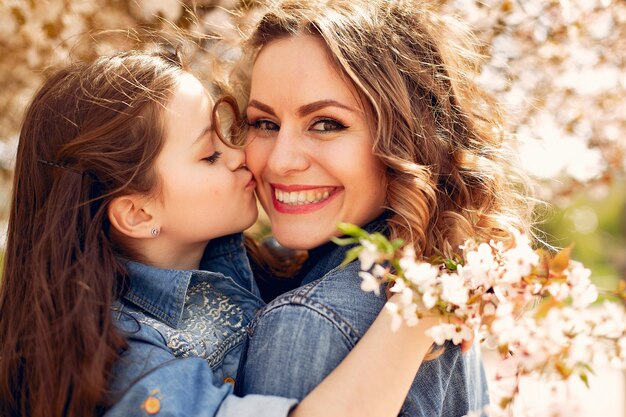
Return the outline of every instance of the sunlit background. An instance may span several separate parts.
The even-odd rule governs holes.
[[[603,288],[614,288],[619,280],[626,278],[626,139],[626,0],[437,0],[442,13],[456,15],[473,29],[482,43],[480,47],[485,59],[479,79],[482,85],[506,105],[510,130],[521,140],[519,152],[521,163],[537,182],[536,196],[548,204],[539,206],[541,237],[552,246],[563,247],[574,243],[573,257],[592,269],[596,284]],[[133,29],[159,29],[165,38],[183,35],[202,46],[192,52],[194,67],[208,77],[216,71],[213,58],[231,61],[237,56],[236,44],[240,27],[255,13],[233,16],[229,11],[242,4],[237,0],[212,1],[144,0],[0,0],[0,234],[4,235],[12,169],[21,118],[25,107],[47,72],[70,61],[127,48],[138,47],[150,39],[133,37]],[[618,371],[600,370],[589,391],[575,384],[563,389],[584,400],[579,404],[572,402],[571,409],[552,414],[546,409],[533,415],[626,416],[624,375]],[[541,385],[530,381],[523,386],[529,406],[563,393],[543,389]],[[252,10],[256,1],[244,1]]]

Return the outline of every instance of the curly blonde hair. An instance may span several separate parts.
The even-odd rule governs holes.
[[[506,135],[502,115],[494,100],[478,87],[475,81],[482,57],[476,52],[477,39],[459,23],[438,13],[429,2],[412,0],[310,0],[306,1],[278,1],[270,4],[246,40],[247,55],[252,61],[260,49],[275,40],[298,35],[316,36],[324,40],[330,59],[339,71],[355,88],[372,124],[373,152],[387,168],[387,208],[393,213],[388,220],[392,238],[400,238],[424,257],[435,255],[451,256],[467,238],[486,241],[490,239],[511,240],[515,231],[530,233],[532,206],[526,179],[514,165],[515,158],[507,147],[510,137]]]

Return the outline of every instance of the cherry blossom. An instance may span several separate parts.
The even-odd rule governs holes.
[[[433,264],[417,259],[413,250],[395,247],[379,235],[368,239],[364,231],[352,225],[341,225],[340,229],[348,235],[355,232],[360,237],[351,243],[368,242],[366,262],[361,265],[362,269],[377,270],[375,276],[367,272],[361,272],[363,290],[379,293],[380,285],[391,285],[391,292],[397,294],[388,301],[385,308],[392,313],[392,327],[397,330],[403,321],[410,326],[416,325],[424,315],[436,315],[441,322],[427,331],[437,345],[441,345],[448,341],[458,344],[476,334],[488,348],[496,349],[504,361],[515,358],[514,377],[496,379],[497,383],[513,384],[517,387],[521,376],[534,375],[549,381],[566,381],[574,376],[586,382],[594,366],[613,366],[626,370],[626,285],[612,293],[614,300],[595,305],[599,292],[591,280],[591,271],[579,262],[570,259],[570,247],[556,253],[533,250],[527,236],[516,234],[513,245],[505,245],[501,242],[482,243],[467,241],[462,245],[463,259],[435,259]],[[509,415],[528,415],[529,410],[517,402],[518,388],[504,387],[496,410],[493,406],[484,411],[495,417],[506,409]]]

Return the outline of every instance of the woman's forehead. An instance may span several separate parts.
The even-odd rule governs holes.
[[[361,107],[354,86],[329,57],[327,48],[321,38],[309,35],[299,35],[273,41],[262,48],[253,67],[251,89],[251,99],[259,95],[269,97],[289,97],[290,101],[299,105],[325,99],[331,97],[339,101],[351,103],[353,107]]]

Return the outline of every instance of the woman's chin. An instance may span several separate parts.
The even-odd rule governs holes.
[[[279,226],[273,229],[274,238],[282,245],[287,248],[297,250],[309,250],[324,244],[328,242],[335,234],[331,233],[326,234],[320,233],[320,229],[316,230],[309,227],[305,229],[297,229],[293,228],[287,229],[281,229]]]

